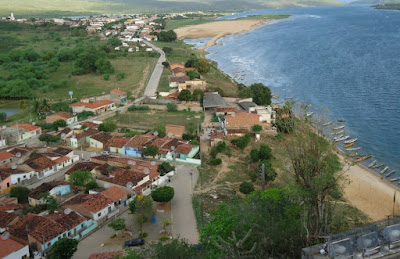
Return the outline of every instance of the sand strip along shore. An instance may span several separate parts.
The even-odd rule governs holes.
[[[179,39],[189,38],[194,39],[212,37],[205,46],[198,48],[199,50],[203,50],[214,45],[218,39],[231,34],[237,34],[243,32],[248,32],[256,28],[266,24],[272,23],[275,20],[263,19],[243,19],[239,20],[218,21],[210,23],[196,25],[192,26],[182,27],[174,30],[177,34]]]
[[[350,168],[346,165],[347,161],[351,161],[344,155],[339,153],[339,158],[344,165],[344,170],[349,169],[344,175],[348,181],[344,186],[344,198],[348,200],[351,204],[370,217],[374,221],[382,220],[393,214],[393,206],[394,194],[396,191],[396,200],[394,208],[395,215],[400,214],[400,191],[383,179],[382,179],[365,166],[358,164],[351,165]]]

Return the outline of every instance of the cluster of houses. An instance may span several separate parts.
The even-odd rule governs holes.
[[[8,193],[13,186],[34,178],[39,180],[54,174],[68,166],[79,161],[79,156],[74,154],[74,150],[63,148],[54,149],[42,147],[33,148],[23,147],[16,147],[0,152],[0,193]]]
[[[215,132],[210,136],[212,141],[215,140],[219,140],[226,136],[240,136],[252,132],[255,125],[260,125],[262,128],[262,132],[274,135],[277,131],[273,124],[275,123],[277,114],[275,110],[270,106],[262,106],[255,104],[251,98],[244,99],[228,98],[223,98],[216,92],[210,92],[205,94],[203,101],[203,107],[204,111],[213,112],[217,117],[222,130],[219,132]]]

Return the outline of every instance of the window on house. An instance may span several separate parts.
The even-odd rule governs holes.
[[[26,175],[24,175],[23,178],[26,179]]]
[[[99,218],[101,216],[101,212],[99,212],[98,214]]]
[[[10,187],[10,183],[7,183],[7,188]]]

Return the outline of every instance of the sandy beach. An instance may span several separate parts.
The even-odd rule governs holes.
[[[179,39],[189,38],[192,39],[212,37],[207,43],[204,47],[198,49],[203,50],[211,46],[215,45],[216,41],[221,38],[227,35],[234,34],[251,31],[253,29],[261,26],[271,22],[273,20],[263,19],[251,19],[247,20],[218,21],[210,23],[184,27],[179,28],[174,31],[177,33]]]
[[[344,176],[346,177],[348,182],[344,186],[344,196],[351,204],[370,217],[374,221],[382,220],[393,214],[393,203],[394,193],[396,190],[395,215],[400,214],[400,192],[395,187],[372,172],[363,165],[356,164],[351,166]],[[339,155],[342,162],[348,159],[343,154]],[[348,165],[343,168],[348,170]]]

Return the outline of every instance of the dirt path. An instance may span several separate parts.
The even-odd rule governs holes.
[[[141,79],[137,88],[132,91],[132,95],[134,96],[138,96],[140,92],[144,89],[145,85],[150,73],[150,69],[151,67],[149,62],[147,62],[146,66],[143,71],[143,75]]]

